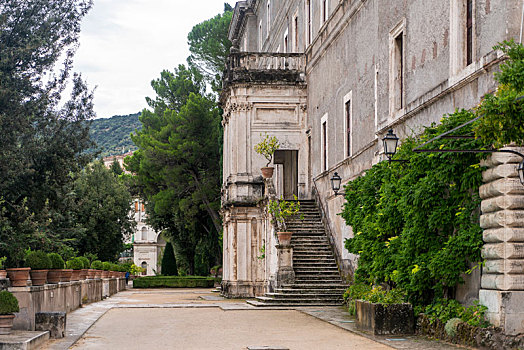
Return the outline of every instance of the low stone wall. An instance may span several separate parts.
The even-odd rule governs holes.
[[[457,325],[456,334],[452,337],[446,333],[444,324],[438,320],[431,322],[429,318],[425,315],[419,315],[417,319],[416,331],[418,335],[423,335],[453,343],[477,348],[497,350],[524,349],[524,335],[517,336],[507,335],[503,334],[502,328],[497,327],[480,328],[472,326],[466,323],[460,323]]]
[[[110,296],[126,288],[125,278],[109,278],[107,279],[99,279],[79,281],[67,282],[55,284],[47,284],[43,286],[11,287],[8,290],[13,293],[18,300],[20,309],[14,320],[13,329],[20,330],[35,331],[35,314],[41,312],[69,312],[81,307],[81,305],[99,301],[106,297]]]

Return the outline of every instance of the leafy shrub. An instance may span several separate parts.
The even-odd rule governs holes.
[[[6,260],[7,260],[7,257],[3,256],[5,257],[0,257],[0,269],[4,269],[4,265]]]
[[[26,256],[25,259],[25,263],[26,267],[30,267],[31,269],[38,270],[43,270],[51,268],[52,263],[48,255],[45,253],[41,251],[29,251]]]
[[[278,139],[274,136],[270,136],[266,133],[265,135],[259,135],[264,138],[254,147],[255,152],[265,157],[267,161],[266,167],[268,167],[272,159],[275,152],[280,147]]]
[[[103,264],[100,260],[96,260],[91,263],[91,268],[93,269],[102,270],[103,266]]]
[[[453,337],[456,335],[457,328],[458,326],[462,321],[460,318],[450,318],[445,324],[445,328],[444,326],[445,331],[448,336]]]
[[[80,257],[77,258],[80,259],[82,261],[83,265],[83,269],[89,269],[90,267],[90,262],[88,258],[84,256]]]
[[[477,301],[475,301],[473,305],[466,307],[462,306],[459,302],[453,299],[438,299],[432,304],[425,307],[422,313],[426,314],[432,323],[438,318],[443,324],[447,323],[450,319],[457,318],[461,319],[464,322],[472,326],[479,327],[488,327],[489,323],[484,315],[488,308]]]
[[[53,269],[62,269],[65,267],[65,263],[61,256],[59,254],[55,253],[49,253],[48,256],[51,262],[51,264],[50,268]]]
[[[361,283],[357,283],[350,286],[343,295],[345,301],[348,306],[348,310],[351,315],[355,314],[355,300],[364,300],[373,303],[378,303],[386,305],[404,303],[406,298],[405,293],[399,289],[384,290],[381,286],[373,286]]]
[[[199,288],[197,287],[207,288],[214,287],[215,279],[211,277],[191,276],[187,276],[183,277],[179,276],[147,276],[138,278],[133,281],[133,288]]]
[[[84,264],[83,260],[77,257],[67,261],[66,265],[68,269],[79,270],[83,269],[84,268]]]
[[[108,262],[103,262],[102,265],[102,270],[107,271],[111,271],[112,265],[112,263]]]
[[[11,293],[7,291],[0,291],[0,315],[12,314],[13,313],[19,312],[19,306],[17,298]]]
[[[167,242],[162,259],[161,267],[162,269],[162,274],[168,276],[177,276],[178,272],[173,247],[171,243]]]

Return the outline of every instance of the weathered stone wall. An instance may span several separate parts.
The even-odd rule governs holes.
[[[22,330],[35,330],[35,314],[41,312],[54,311],[65,312],[67,313],[76,309],[81,305],[102,300],[103,296],[103,284],[107,284],[109,293],[107,296],[117,293],[117,291],[125,289],[125,278],[113,278],[100,280],[102,279],[68,282],[53,284],[47,284],[43,286],[13,287],[8,288],[19,301],[20,312],[16,314],[14,321],[13,329]]]
[[[504,153],[495,153],[482,164],[489,168],[483,174],[484,185],[480,189],[480,195],[482,199],[482,207],[481,226],[484,230],[484,240],[483,257],[485,261],[481,282],[480,301],[489,308],[488,316],[491,323],[504,329],[507,334],[515,334],[524,333],[524,190],[524,186],[520,183],[516,168],[522,158],[516,155]],[[524,148],[509,148],[520,152],[524,154]]]

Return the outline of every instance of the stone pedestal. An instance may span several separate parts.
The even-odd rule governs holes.
[[[277,275],[277,286],[280,287],[285,284],[293,284],[295,281],[295,275],[293,267],[293,247],[290,245],[277,245],[278,268]]]
[[[479,295],[480,302],[488,307],[487,315],[491,323],[504,329],[506,334],[515,334],[524,333],[524,186],[520,183],[516,168],[522,158],[516,155],[504,153],[495,153],[482,164],[490,168],[483,173],[484,184],[479,190],[482,201],[480,224],[484,231],[483,236],[485,244],[482,253],[485,263],[481,280],[481,289]],[[524,153],[524,148],[511,148],[517,151]]]

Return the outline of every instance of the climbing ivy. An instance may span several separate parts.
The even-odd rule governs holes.
[[[462,110],[442,119],[442,124],[426,128],[421,137],[404,140],[396,157],[410,162],[380,163],[374,166],[364,175],[346,186],[346,201],[342,215],[348,225],[353,226],[354,238],[346,241],[346,249],[360,257],[355,277],[357,282],[380,284],[384,283],[404,289],[412,303],[429,303],[435,297],[447,295],[462,279],[461,274],[469,269],[469,263],[481,261],[482,233],[479,223],[479,204],[478,189],[482,181],[481,177],[480,154],[444,153],[413,153],[412,148],[473,118],[471,112]],[[477,149],[484,146],[478,139],[457,140],[453,139],[442,139],[433,144],[439,149]],[[468,126],[460,132],[472,132],[472,127]]]
[[[478,190],[482,182],[480,160],[487,154],[475,153],[414,153],[413,149],[432,138],[478,117],[478,121],[463,127],[451,135],[475,135],[475,139],[442,139],[432,142],[431,148],[472,150],[477,149],[489,149],[511,143],[524,144],[524,99],[518,100],[524,93],[524,47],[509,40],[495,47],[503,51],[508,58],[501,66],[501,72],[494,74],[499,86],[495,94],[487,94],[478,106],[471,111],[458,110],[442,119],[440,124],[424,128],[421,136],[404,140],[395,158],[408,162],[379,163],[368,170],[366,174],[347,184],[345,194],[346,202],[341,214],[347,224],[353,227],[354,237],[346,241],[346,248],[351,252],[359,255],[358,267],[355,273],[355,282],[378,284],[385,283],[404,290],[412,304],[427,305],[442,297],[452,297],[455,287],[463,281],[463,274],[471,271],[471,264],[481,264],[482,231],[479,225],[480,205]]]

